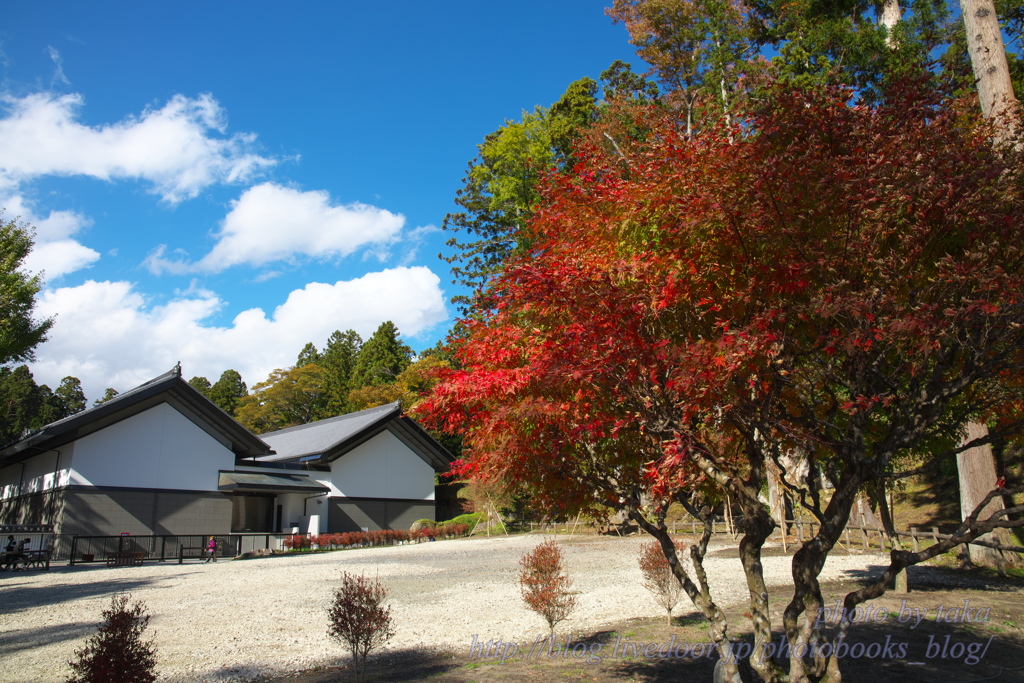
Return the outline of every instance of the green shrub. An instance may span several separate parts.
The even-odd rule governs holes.
[[[430,528],[435,527],[437,523],[433,520],[428,519],[424,518],[415,521],[413,526],[418,525],[420,529],[425,527]]]
[[[468,524],[471,532],[479,522],[483,521],[486,516],[481,513],[470,513],[460,515],[454,518],[440,523],[441,526],[444,526],[456,524]]]

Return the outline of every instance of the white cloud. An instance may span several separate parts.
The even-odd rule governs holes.
[[[62,276],[89,266],[100,258],[100,254],[72,238],[80,231],[92,225],[92,219],[73,211],[51,211],[45,218],[37,216],[21,195],[11,195],[0,201],[4,209],[3,220],[17,219],[35,228],[35,242],[33,250],[25,260],[24,267],[32,273],[44,272],[46,281],[50,282]]]
[[[63,70],[63,61],[57,49],[51,46],[48,46],[48,53],[54,64],[55,69],[51,84],[51,88],[55,84],[59,82],[67,85],[71,85]]]
[[[213,249],[197,263],[191,263],[184,259],[169,259],[164,257],[166,246],[162,245],[151,253],[144,263],[153,273],[219,272],[236,265],[260,266],[277,261],[292,261],[299,256],[320,259],[342,258],[361,248],[385,247],[396,240],[405,222],[404,217],[380,208],[360,203],[335,205],[326,191],[302,191],[272,183],[263,183],[247,189],[232,205],[230,212],[224,218]]]
[[[84,125],[76,119],[84,100],[80,94],[58,95],[46,92],[18,98],[8,95],[0,97],[9,112],[0,122],[0,185],[9,187],[45,175],[85,175],[105,180],[136,179],[148,181],[164,200],[173,203],[197,196],[202,189],[214,183],[246,181],[277,161],[254,153],[255,134],[237,134],[227,137],[214,137],[212,133],[225,134],[226,114],[209,93],[192,99],[177,94],[161,109],[145,109],[139,117],[130,117],[117,123],[95,127]]]
[[[30,254],[25,260],[24,265],[30,272],[37,273],[42,272],[46,281],[52,281],[64,275],[77,271],[90,265],[100,258],[99,253],[71,239],[66,239],[41,243],[37,243]]]
[[[405,249],[405,254],[399,262],[399,265],[407,265],[412,263],[417,259],[420,246],[424,243],[426,237],[441,230],[430,223],[429,225],[417,227],[406,235],[403,241],[403,245]]]
[[[57,315],[49,340],[36,349],[38,360],[31,366],[37,382],[56,386],[63,376],[79,377],[90,400],[99,396],[108,385],[122,392],[162,373],[181,360],[186,378],[201,374],[214,382],[225,369],[236,368],[250,387],[266,378],[271,369],[293,365],[298,353],[309,340],[321,347],[334,330],[354,329],[367,339],[383,320],[392,320],[407,338],[421,334],[447,318],[439,278],[426,267],[389,269],[333,284],[313,283],[293,292],[270,315],[258,308],[240,312],[228,327],[217,327],[204,323],[224,305],[216,295],[194,285],[165,305],[151,305],[127,282],[87,282],[79,286],[47,290],[40,296],[36,312],[41,316]]]

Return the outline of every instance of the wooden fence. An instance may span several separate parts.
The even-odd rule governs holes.
[[[844,529],[840,545],[847,549],[858,547],[863,550],[874,548],[884,551],[892,549],[884,530],[880,527],[851,525]],[[583,534],[614,533],[624,527],[613,525],[598,525],[588,522],[530,522],[530,531],[539,531],[551,533]],[[780,542],[786,552],[790,545],[800,545],[806,540],[813,537],[820,524],[816,521],[797,518],[787,521],[788,534],[778,527],[768,540]],[[930,531],[919,530],[915,526],[905,530],[896,529],[893,541],[904,546],[909,545],[913,552],[919,552],[923,542],[937,542],[954,538],[951,534],[940,533],[937,527],[931,527]],[[703,532],[703,523],[693,519],[666,522],[671,534],[687,533],[697,535]],[[729,520],[724,519],[712,521],[712,533],[717,534],[728,534],[738,539],[738,519]],[[987,545],[982,541],[977,545]]]

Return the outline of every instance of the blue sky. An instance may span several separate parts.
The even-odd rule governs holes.
[[[0,8],[0,206],[37,227],[37,245],[28,265],[46,273],[37,311],[57,318],[52,333],[30,366],[38,382],[55,387],[64,375],[79,376],[91,401],[108,386],[124,391],[182,362],[185,376],[204,375],[214,382],[223,370],[235,367],[251,387],[274,368],[290,366],[307,340],[321,348],[332,330],[353,328],[367,338],[383,320],[394,320],[414,350],[426,348],[445,335],[455,317],[448,265],[437,258],[448,236],[439,227],[482,136],[537,105],[550,105],[575,78],[598,76],[615,58],[637,63],[623,27],[610,23],[601,0],[424,2],[211,3],[67,2],[4,3]]]

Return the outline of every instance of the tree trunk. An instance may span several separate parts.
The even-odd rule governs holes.
[[[960,0],[967,41],[983,115],[996,121],[996,142],[1006,142],[1016,134],[1019,124],[1018,120],[1020,105],[1013,92],[1005,51],[993,0]]]
[[[986,444],[965,450],[957,455],[959,477],[961,512],[961,520],[966,519],[989,492],[996,488],[997,475],[991,445]],[[999,568],[1001,573],[1007,559],[1001,551],[991,548],[968,544],[968,551],[971,562],[985,566]],[[972,422],[968,426],[964,442],[968,442],[988,435],[986,424]],[[982,536],[979,540],[1002,543],[1008,545],[1015,544],[1004,528]],[[1002,497],[994,497],[980,515],[978,519],[987,519],[994,513],[1004,508]]]
[[[878,23],[887,29],[886,40],[887,47],[894,50],[896,46],[893,32],[895,26],[901,19],[901,10],[898,0],[885,0],[882,5],[881,11],[878,17]]]
[[[792,519],[791,504],[785,488],[780,479],[780,475],[774,463],[769,461],[766,465],[766,478],[768,485],[769,505],[770,515],[776,522],[784,535],[789,532],[787,520]]]

